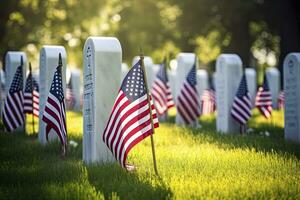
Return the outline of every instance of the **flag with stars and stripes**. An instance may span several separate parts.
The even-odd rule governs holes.
[[[176,106],[178,111],[180,115],[183,119],[186,124],[190,124],[195,121],[197,120],[200,115],[200,100],[199,102],[196,86],[197,85],[196,78],[196,62],[195,62],[188,74],[186,79],[183,83],[183,85],[177,97],[177,104]]]
[[[73,110],[76,102],[73,89],[72,82],[72,74],[71,72],[71,76],[69,80],[67,85],[66,86],[66,106],[68,110]]]
[[[24,113],[32,114],[37,117],[39,117],[39,87],[37,82],[33,76],[32,75],[31,68],[30,70],[26,80],[24,95]]]
[[[63,147],[66,147],[67,141],[66,115],[65,108],[65,103],[63,87],[62,80],[62,65],[61,56],[59,56],[59,64],[55,71],[53,80],[51,84],[50,91],[47,98],[45,106],[45,110],[44,110],[42,119],[46,124],[46,137],[48,140],[48,135],[51,130],[54,130],[58,136],[60,140]]]
[[[6,129],[10,132],[23,125],[25,121],[25,119],[23,107],[24,98],[23,93],[23,60],[21,56],[21,62],[20,66],[18,66],[9,90],[5,101],[4,108],[2,114],[2,120],[4,125]]]
[[[103,134],[103,140],[121,166],[125,168],[127,167],[126,160],[128,154],[133,147],[149,135],[153,134],[154,130],[152,128],[150,110],[144,74],[141,66],[142,62],[140,59],[129,71],[123,81],[120,89],[112,109],[112,111]],[[157,128],[159,124],[154,106],[151,99],[151,107],[153,123],[153,127]]]
[[[271,117],[272,107],[272,100],[271,93],[269,87],[268,81],[266,75],[264,77],[263,87],[259,87],[256,97],[255,101],[255,105],[260,111],[264,116],[267,119]]]
[[[278,97],[278,107],[279,109],[283,109],[284,107],[285,102],[285,98],[284,91],[280,91]]]
[[[214,113],[216,109],[216,104],[215,91],[212,89],[208,89],[204,90],[201,96],[201,115],[208,115]]]
[[[153,84],[152,89],[152,95],[154,100],[154,104],[157,112],[159,115],[162,115],[168,111],[168,109],[174,106],[174,103],[167,75],[166,68],[166,64],[165,62],[160,65],[160,68],[156,76],[156,78]]]
[[[236,121],[242,125],[246,124],[249,119],[250,119],[251,115],[251,108],[252,110],[251,102],[251,98],[248,89],[246,77],[247,76],[243,75],[238,90],[234,99],[233,104],[231,110],[231,115]]]

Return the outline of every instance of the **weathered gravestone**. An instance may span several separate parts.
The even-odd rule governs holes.
[[[176,99],[179,94],[184,82],[186,79],[188,74],[195,62],[195,56],[197,56],[193,53],[179,53],[177,57],[177,62],[176,75],[177,73],[176,82]],[[181,125],[186,125],[181,115],[177,111],[176,118],[176,124]],[[195,127],[199,127],[199,123],[198,120],[196,120],[189,126]],[[200,103],[200,98],[199,101]]]
[[[253,108],[255,104],[255,99],[257,91],[257,81],[256,70],[252,68],[246,68],[245,71],[246,79],[248,87],[248,90],[251,97],[251,101]]]
[[[80,75],[81,74],[80,70],[76,69],[71,69],[70,73],[71,75],[70,81],[71,81],[72,88],[75,101],[75,103],[73,109],[73,110],[78,111],[82,110],[81,109],[80,102],[80,88],[81,84]]]
[[[278,69],[274,67],[271,67],[266,70],[266,74],[270,89],[272,98],[272,106],[274,109],[278,109],[278,96],[281,88],[280,81],[280,73]]]
[[[126,63],[122,63],[121,68],[121,81],[123,81],[123,80],[129,71],[129,68],[127,64]]]
[[[40,51],[40,67],[39,72],[40,70],[39,83],[39,134],[38,138],[40,143],[44,145],[47,143],[46,134],[46,123],[42,119],[43,114],[45,106],[50,89],[53,79],[55,71],[58,65],[59,57],[60,52],[62,59],[62,75],[63,83],[64,97],[66,93],[66,52],[64,46],[44,45]],[[49,142],[50,141],[58,139],[58,137],[54,130],[50,130],[48,137]]]
[[[13,80],[13,78],[16,72],[17,67],[20,66],[20,61],[22,56],[23,60],[23,88],[25,87],[27,64],[28,63],[26,54],[24,52],[20,51],[9,51],[6,53],[5,62],[5,87],[6,93],[8,92],[10,87]]]
[[[199,98],[200,101],[202,95],[204,91],[204,90],[208,89],[208,74],[206,70],[202,69],[198,69],[197,72],[197,90]]]
[[[90,37],[85,41],[83,58],[84,70],[83,75],[84,89],[83,112],[83,159],[85,163],[102,162],[113,162],[115,159],[105,144],[102,139],[102,135],[106,126],[110,114],[119,89],[121,85],[120,75],[121,73],[122,51],[120,43],[117,38],[109,37]]]
[[[149,92],[150,91],[155,78],[154,69],[154,67],[153,62],[151,57],[145,56],[144,59],[144,63],[147,79],[147,83],[149,88]],[[140,58],[139,56],[135,56],[132,63],[132,66],[137,63]]]
[[[243,74],[242,67],[242,62],[239,56],[235,54],[221,54],[218,58],[216,64],[217,77],[216,82],[216,87],[217,113],[217,131],[224,133],[239,132],[239,125],[232,117],[230,113],[231,111],[233,100],[235,96],[240,82]]]
[[[284,63],[284,81],[285,103],[285,107],[284,112],[285,120],[284,118],[285,126],[284,124],[285,138],[286,140],[290,140],[295,142],[300,143],[300,103],[299,105],[300,99],[300,53],[291,53],[286,56]]]

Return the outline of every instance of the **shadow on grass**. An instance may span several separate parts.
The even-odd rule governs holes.
[[[69,146],[66,158],[60,157],[60,144],[56,142],[51,143],[44,147],[40,145],[37,139],[37,135],[13,134],[8,134],[0,133],[0,199],[97,199],[102,199],[106,198],[110,199],[116,196],[121,197],[121,199],[165,199],[171,196],[170,190],[161,182],[156,178],[151,179],[151,183],[145,180],[141,181],[136,173],[128,173],[115,164],[113,165],[104,165],[87,167],[82,161],[82,140],[77,138],[70,138],[78,143],[78,147]]]
[[[139,178],[136,172],[128,172],[123,169],[115,163],[116,164],[107,164],[99,166],[98,165],[88,166],[89,180],[92,185],[99,191],[104,194],[105,198],[111,199],[112,195],[116,194],[121,199],[170,199],[172,196],[172,192],[158,177],[149,175],[147,179],[143,178]]]

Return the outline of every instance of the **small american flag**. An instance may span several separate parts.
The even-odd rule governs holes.
[[[46,124],[46,137],[48,140],[48,136],[49,132],[53,129],[55,131],[59,138],[63,147],[65,148],[67,143],[67,137],[66,118],[63,87],[62,82],[62,74],[61,70],[62,67],[61,54],[59,54],[59,64],[55,71],[49,94],[46,103],[45,108],[42,119]]]
[[[264,77],[263,87],[259,87],[256,97],[255,101],[255,105],[260,111],[264,116],[267,119],[271,117],[272,107],[272,99],[268,83],[266,75]]]
[[[24,95],[24,113],[32,114],[37,117],[39,116],[39,89],[37,81],[36,81],[32,75],[31,66],[26,81]]]
[[[72,74],[69,80],[67,85],[66,86],[66,106],[68,110],[70,110],[74,109],[75,104],[76,102],[73,89],[72,82]]]
[[[126,168],[126,161],[129,151],[137,144],[145,138],[153,133],[151,122],[150,110],[147,96],[147,92],[143,70],[141,67],[142,62],[140,59],[130,70],[123,81],[115,102],[110,116],[103,134],[103,140],[121,166]],[[158,121],[155,109],[151,99],[151,106],[154,128],[158,128]]]
[[[156,78],[153,84],[152,89],[152,95],[154,100],[154,104],[157,112],[159,115],[162,115],[168,111],[168,109],[174,106],[174,103],[167,75],[166,70],[166,66],[165,62],[160,65],[160,68],[156,76]]]
[[[201,115],[208,115],[214,113],[216,109],[216,104],[215,91],[212,89],[207,89],[205,90],[204,90],[202,95],[201,96]]]
[[[4,109],[2,115],[2,120],[4,125],[6,129],[10,132],[23,125],[25,120],[24,112],[23,107],[24,96],[23,95],[23,68],[22,70],[23,64],[23,59],[21,56],[21,62],[20,66],[18,66],[12,82],[5,101]]]
[[[196,81],[196,62],[195,62],[187,76],[186,80],[185,80],[178,96],[177,97],[177,110],[183,119],[186,124],[189,124],[197,120],[200,115],[200,106],[196,86],[197,82]]]
[[[285,96],[284,91],[280,91],[279,93],[278,100],[278,107],[279,109],[283,109],[284,108],[285,100]]]
[[[243,75],[238,90],[234,99],[231,111],[231,114],[234,119],[242,125],[246,124],[249,119],[250,119],[251,115],[251,108],[252,110],[251,102],[251,98],[249,93],[247,84],[246,77],[247,76]]]

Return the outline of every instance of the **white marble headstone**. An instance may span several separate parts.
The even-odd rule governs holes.
[[[20,65],[21,55],[23,59],[23,82],[24,82],[23,86],[25,87],[27,68],[27,64],[28,62],[27,57],[25,53],[21,51],[8,51],[5,58],[5,83],[6,93],[8,92],[10,87],[13,80],[13,78],[16,72],[17,67],[20,66]]]
[[[230,133],[239,132],[239,124],[232,118],[231,113],[232,104],[242,77],[243,72],[242,69],[242,62],[239,56],[235,54],[221,54],[218,58],[216,64],[217,76],[216,83],[216,87],[217,113],[217,131],[224,133]]]
[[[177,98],[178,94],[179,94],[184,81],[185,81],[189,72],[194,64],[195,60],[195,54],[193,53],[179,53],[177,57],[177,62],[176,75],[177,73],[176,80],[176,97],[174,98]],[[181,115],[177,111],[176,118],[176,124],[181,125],[186,125]],[[197,119],[193,124],[190,125],[193,127],[199,127],[199,123]]]
[[[46,136],[46,125],[43,121],[42,118],[45,107],[46,102],[48,97],[52,81],[53,81],[55,71],[58,65],[59,57],[59,53],[61,53],[62,61],[62,75],[63,83],[64,97],[66,93],[66,61],[67,57],[65,48],[62,46],[44,45],[40,51],[40,67],[39,72],[40,70],[39,83],[39,134],[38,138],[40,143],[44,145],[47,143]],[[54,130],[51,130],[48,136],[49,141],[53,140],[58,139],[58,137]]]
[[[154,69],[153,71],[154,66],[153,68],[154,65],[151,57],[147,56],[144,56],[144,65],[146,73],[148,88],[149,86],[149,91],[151,90],[153,82],[154,82],[155,78]],[[132,66],[137,63],[140,58],[140,56],[135,56],[133,59]]]
[[[257,91],[257,81],[256,70],[252,68],[246,68],[245,71],[246,79],[248,87],[248,90],[250,94],[251,98],[252,105],[254,108],[255,103],[255,99]]]
[[[81,71],[78,69],[71,69],[71,86],[72,84],[73,93],[75,100],[74,110],[76,111],[80,111],[81,110],[80,101],[80,93],[81,81],[80,77]]]
[[[89,37],[86,41],[84,47],[83,58],[84,70],[83,74],[84,90],[83,113],[83,159],[85,163],[103,162],[111,162],[115,161],[113,155],[102,140],[102,136],[118,93],[121,83],[120,76],[121,72],[122,54],[121,44],[117,38],[111,37]]]
[[[123,80],[129,71],[129,68],[127,64],[126,63],[122,63],[122,64],[121,68],[122,66],[121,73],[121,81],[123,81]]]
[[[271,68],[267,68],[266,73],[267,79],[269,84],[270,92],[271,90],[272,102],[272,106],[274,109],[278,109],[278,96],[281,88],[280,81],[280,73],[278,69],[274,67],[269,67]]]
[[[285,126],[284,124],[285,139],[300,143],[300,103],[299,105],[300,99],[300,53],[291,53],[286,56],[284,63],[284,81],[285,103],[285,107],[284,112],[285,120],[284,118]]]
[[[209,79],[208,78],[208,74],[206,70],[202,69],[198,69],[197,72],[197,90],[199,98],[200,101],[202,95],[204,91],[204,90],[208,89],[209,84],[208,83]]]

